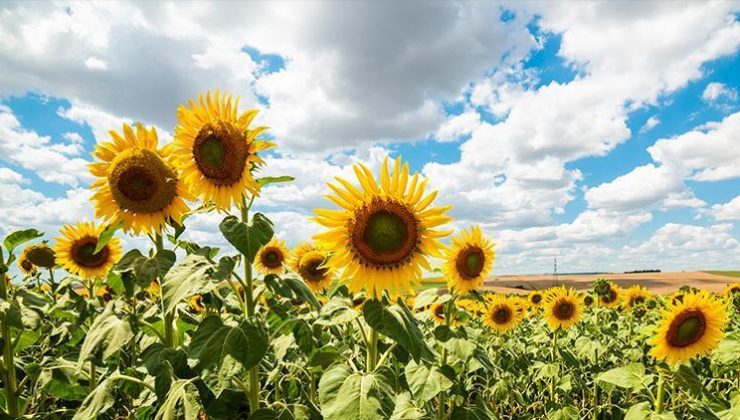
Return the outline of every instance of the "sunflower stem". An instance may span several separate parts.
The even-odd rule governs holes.
[[[19,410],[17,388],[17,382],[14,360],[13,341],[11,335],[10,326],[4,322],[2,326],[3,350],[3,359],[5,366],[5,376],[4,381],[5,383],[6,405],[7,412],[12,419],[19,415]],[[6,302],[8,299],[8,290],[7,285],[8,279],[5,273],[0,275],[0,298]]]
[[[444,310],[445,324],[449,329],[451,323],[451,308],[456,296],[453,295],[453,298],[446,302]],[[439,394],[439,398],[438,419],[445,419],[445,393],[444,391]],[[440,366],[444,366],[447,362],[448,355],[447,353],[447,349],[443,344],[442,351],[442,355],[441,362]]]
[[[175,335],[173,330],[174,314],[165,310],[164,298],[160,297],[160,301],[163,319],[164,329],[164,345],[168,347],[174,347],[176,344]],[[161,252],[164,248],[163,238],[161,232],[155,234],[154,240],[157,253]],[[159,280],[162,297],[163,297],[163,283],[161,277]]]
[[[663,373],[659,373],[659,378],[657,392],[656,401],[655,405],[656,405],[655,409],[657,414],[662,414],[663,410],[664,390],[664,384],[665,382]]]
[[[378,352],[377,347],[379,335],[377,330],[373,328],[370,328],[370,332],[367,349],[367,373],[372,373],[375,369],[377,365],[378,357]]]
[[[244,279],[246,283],[245,293],[246,299],[246,307],[247,311],[245,315],[248,319],[252,319],[255,313],[254,286],[252,268],[252,262],[248,260],[247,256],[243,254],[244,260]],[[260,408],[260,383],[259,378],[260,372],[259,363],[250,369],[249,376],[249,397],[250,413],[253,413]],[[244,196],[242,196],[241,217],[243,223],[249,223],[249,212],[254,200],[254,196],[251,197],[248,206]]]

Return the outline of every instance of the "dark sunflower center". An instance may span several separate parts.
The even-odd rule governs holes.
[[[673,297],[672,302],[674,304],[681,303],[683,300],[683,295],[677,295]]]
[[[730,288],[730,294],[733,294],[740,293],[740,287],[734,287]]]
[[[493,320],[498,324],[504,324],[508,322],[511,318],[511,311],[507,308],[501,307],[496,310],[493,315]]]
[[[538,304],[541,302],[542,298],[543,297],[539,294],[534,294],[533,296],[532,294],[531,300],[534,304]]]
[[[575,310],[574,305],[570,302],[561,302],[557,304],[555,309],[554,314],[559,320],[567,320],[571,318]]]
[[[413,255],[419,239],[418,224],[416,219],[406,206],[398,202],[390,200],[376,199],[358,210],[350,223],[349,227],[353,249],[365,265],[373,266],[377,268],[396,267],[408,261]]]
[[[213,121],[205,124],[201,129],[196,137],[193,148],[193,157],[201,173],[212,183],[218,185],[232,185],[241,180],[248,159],[248,145],[244,134],[240,132],[233,124],[221,121]]]
[[[31,263],[37,266],[47,268],[53,268],[55,264],[55,255],[53,250],[47,246],[35,246],[29,249],[27,256]]]
[[[71,256],[77,265],[88,268],[96,268],[102,266],[107,263],[110,253],[109,249],[107,245],[104,247],[96,254],[94,252],[97,245],[97,238],[85,237],[78,240],[72,245]]]
[[[644,297],[640,296],[633,298],[633,305],[636,305],[644,303],[645,299]]]
[[[34,267],[33,263],[27,259],[23,259],[25,260],[22,260],[21,265],[23,268],[23,269],[27,271],[31,271]]]
[[[615,290],[611,289],[609,289],[608,293],[604,295],[601,296],[601,301],[606,304],[607,304],[611,303],[615,301],[617,297],[617,294]]]
[[[706,331],[706,320],[703,313],[699,310],[695,309],[690,309],[679,313],[670,324],[667,334],[667,341],[671,346],[680,348],[688,346],[700,340]]]
[[[114,201],[124,210],[136,213],[151,213],[160,211],[169,205],[176,196],[177,176],[176,172],[157,155],[154,151],[146,149],[139,149],[133,151],[126,156],[115,162],[109,178],[109,184]]]
[[[456,258],[456,268],[459,274],[466,280],[477,278],[481,273],[483,269],[485,258],[482,250],[477,247],[469,247],[459,252]]]
[[[262,254],[262,263],[265,267],[272,268],[277,268],[282,265],[283,259],[282,252],[276,249],[271,248],[266,250]]]
[[[315,255],[307,255],[301,260],[299,268],[299,273],[305,280],[313,283],[318,282],[323,280],[328,272],[327,268],[322,266],[325,260],[325,258],[321,255],[317,254]]]
[[[593,298],[590,296],[585,296],[584,299],[584,304],[588,306],[591,306],[589,305],[593,304]]]
[[[434,311],[435,316],[439,318],[444,318],[444,306],[440,304],[440,305],[435,306]]]

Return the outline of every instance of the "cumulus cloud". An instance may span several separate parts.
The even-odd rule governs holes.
[[[710,82],[706,87],[702,94],[702,99],[707,102],[713,102],[723,97],[727,98],[729,100],[737,100],[737,91],[721,83],[715,82]]]

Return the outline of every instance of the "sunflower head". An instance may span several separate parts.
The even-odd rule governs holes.
[[[48,246],[46,242],[45,242],[27,247],[24,251],[28,259],[34,266],[49,269],[55,268],[55,255],[53,250]]]
[[[96,296],[101,299],[105,303],[109,302],[113,297],[114,292],[109,286],[105,285],[99,287],[96,291]]]
[[[577,292],[572,288],[560,287],[551,289],[544,306],[544,312],[546,320],[552,330],[563,329],[569,328],[575,324],[580,320],[582,313],[581,299]]]
[[[529,301],[530,306],[535,308],[540,306],[543,302],[544,300],[544,296],[542,292],[536,290],[530,292],[527,297],[528,303]]]
[[[28,255],[28,250],[31,248],[26,246],[20,254],[17,260],[17,264],[20,270],[24,275],[29,276],[34,276],[37,272],[37,268],[29,258]]]
[[[452,245],[446,256],[446,262],[443,269],[449,289],[453,289],[460,293],[464,294],[476,289],[482,285],[492,266],[495,255],[493,248],[494,244],[484,237],[479,226],[474,226],[467,230],[461,231],[459,235],[452,239]]]
[[[740,295],[740,282],[733,282],[735,283],[728,284],[725,289],[724,291],[724,295],[729,298],[733,298],[736,295]]]
[[[203,313],[205,310],[205,306],[203,300],[202,295],[195,295],[190,298],[189,303],[189,307],[192,312],[198,314]]]
[[[257,153],[275,146],[273,143],[258,139],[259,135],[268,128],[264,127],[249,128],[251,123],[257,114],[257,110],[251,110],[238,114],[239,97],[235,99],[218,91],[212,95],[208,91],[205,96],[199,93],[197,102],[190,100],[187,107],[182,104],[178,109],[178,124],[175,130],[173,148],[176,164],[190,190],[197,194],[206,202],[213,202],[218,209],[227,209],[234,205],[240,205],[246,194],[257,195],[259,191],[259,185],[252,174],[256,168],[264,163]]]
[[[589,307],[593,305],[594,301],[594,300],[591,294],[589,293],[585,293],[583,297],[583,304],[585,307]]]
[[[290,265],[291,269],[299,275],[313,291],[320,292],[330,285],[334,277],[334,269],[328,262],[330,261],[329,254],[326,249],[309,243],[303,243],[294,250]]]
[[[179,222],[189,210],[183,200],[190,198],[175,169],[165,158],[165,151],[157,149],[158,139],[154,127],[147,131],[141,123],[137,123],[135,132],[128,124],[123,124],[123,135],[111,129],[112,142],[105,142],[98,145],[94,153],[97,161],[89,165],[92,175],[97,178],[90,187],[96,192],[92,196],[96,210],[96,216],[105,219],[111,223],[123,222],[123,230],[138,233],[160,233],[169,219]]]
[[[97,225],[91,222],[83,222],[76,225],[65,225],[60,229],[61,236],[57,237],[54,250],[58,264],[67,271],[85,280],[92,280],[105,277],[111,268],[120,257],[122,248],[119,239],[111,238],[108,242],[98,253],[94,253],[100,235],[105,228],[101,225]]]
[[[255,264],[257,271],[265,275],[271,274],[280,275],[284,273],[287,262],[289,252],[285,245],[284,241],[280,241],[274,236],[270,241],[261,248],[258,252],[255,259]]]
[[[515,328],[522,319],[524,315],[524,311],[519,308],[519,304],[514,298],[496,294],[489,300],[486,312],[484,315],[484,320],[485,324],[498,333],[503,333]]]
[[[645,304],[646,302],[651,296],[649,292],[645,287],[638,285],[633,285],[625,291],[624,296],[624,303],[627,309],[632,309],[637,306]]]
[[[328,184],[334,194],[327,197],[339,206],[339,210],[317,209],[314,220],[329,230],[314,236],[316,241],[334,252],[329,264],[337,270],[343,269],[341,278],[354,293],[366,288],[370,295],[377,298],[386,290],[394,297],[405,292],[413,293],[412,284],[418,284],[422,277],[422,269],[431,270],[427,259],[431,256],[440,257],[443,246],[438,238],[445,236],[450,232],[436,229],[451,220],[446,214],[450,207],[433,207],[432,203],[438,193],[434,192],[425,195],[426,181],[417,174],[410,176],[408,164],[396,159],[394,170],[390,171],[387,157],[382,165],[378,182],[368,168],[361,164],[355,164],[354,171],[360,184],[359,188],[338,176],[335,184]]]
[[[603,293],[599,293],[598,299],[601,306],[608,308],[614,309],[619,307],[622,297],[622,291],[620,287],[616,285],[609,283],[609,287]]]
[[[441,324],[445,322],[447,314],[445,312],[445,303],[436,303],[431,306],[429,310],[431,317],[435,323]]]
[[[47,293],[52,291],[52,289],[51,285],[47,283],[44,283],[40,285],[39,290]]]
[[[724,337],[724,330],[727,320],[726,308],[719,300],[706,291],[690,292],[684,292],[682,301],[663,310],[663,317],[656,329],[655,334],[649,341],[652,346],[650,354],[658,360],[664,360],[671,364],[687,361],[699,355],[704,355],[718,346],[719,341]]]
[[[158,281],[157,280],[153,280],[150,284],[145,290],[145,293],[146,297],[150,299],[155,301],[160,299],[161,293],[161,287]]]

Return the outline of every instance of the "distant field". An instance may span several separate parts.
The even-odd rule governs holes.
[[[687,285],[720,293],[728,284],[736,281],[740,276],[740,271],[686,271],[682,272],[639,273],[570,274],[558,275],[558,282],[553,282],[552,275],[508,275],[496,276],[486,281],[483,290],[494,291],[506,293],[526,293],[530,290],[543,289],[562,284],[581,290],[590,288],[593,281],[598,277],[602,277],[612,281],[622,287],[628,287],[635,284],[644,286],[654,293],[667,294],[674,292],[682,286]],[[444,287],[442,279],[438,277],[426,279],[416,290],[434,287]]]
[[[740,278],[740,271],[704,271],[704,272],[712,274],[721,275],[731,277]]]

